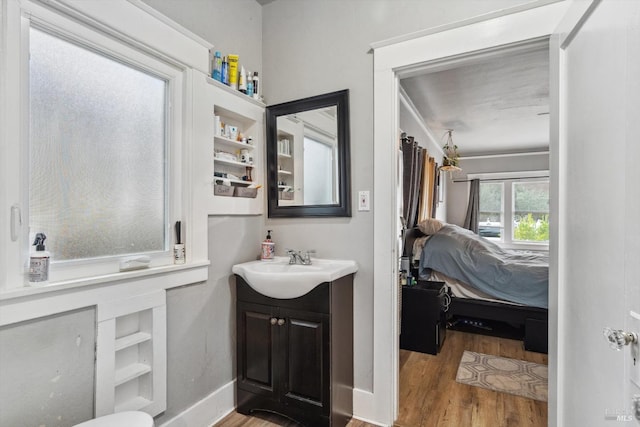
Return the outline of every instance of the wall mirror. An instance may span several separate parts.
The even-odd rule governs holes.
[[[267,136],[268,212],[269,217],[340,217],[351,216],[350,189],[350,164],[348,90],[344,90],[266,107]]]

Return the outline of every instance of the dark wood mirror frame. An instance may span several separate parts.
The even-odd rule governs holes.
[[[350,145],[349,110],[349,89],[283,103],[266,107],[266,128],[268,200],[268,216],[272,218],[287,217],[351,217]],[[338,188],[339,200],[337,204],[280,206],[278,202],[278,184],[277,117],[333,106],[337,106],[338,127],[337,131],[338,143],[338,167],[339,177]]]

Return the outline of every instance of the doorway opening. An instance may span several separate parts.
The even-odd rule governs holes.
[[[445,64],[452,59],[459,60],[481,53],[487,55],[505,48],[514,48],[537,41],[549,40],[568,6],[562,2],[541,3],[517,9],[501,11],[491,16],[484,16],[471,20],[373,45],[374,60],[374,191],[376,196],[373,201],[374,217],[374,336],[373,352],[374,358],[373,393],[362,404],[371,409],[372,418],[383,424],[393,424],[398,413],[399,319],[398,272],[398,231],[400,220],[395,204],[398,196],[394,178],[398,172],[396,160],[399,107],[399,80],[416,71],[422,71],[426,65]],[[558,317],[558,263],[551,262],[549,270],[549,373],[549,420],[556,420],[558,416],[557,394],[558,338],[556,332]],[[557,147],[557,98],[550,102],[552,153]],[[558,195],[554,183],[557,172],[552,164],[550,171],[552,201]],[[558,240],[553,238],[549,244],[552,262],[558,252]],[[551,72],[551,87],[557,86],[557,75]],[[558,57],[552,55],[551,68],[557,67]],[[550,215],[554,217],[558,214],[557,205],[553,205]]]
[[[478,217],[479,235],[502,248],[540,252],[541,261],[548,254],[549,188],[549,43],[546,37],[508,46],[434,61],[397,72],[400,93],[399,124],[402,131],[411,129],[416,141],[440,164],[442,159],[439,136],[454,130],[462,171],[442,173],[438,176],[446,194],[434,205],[434,217],[448,224],[463,226],[472,178],[480,180],[480,214],[491,218]],[[546,365],[547,331],[547,312],[535,307],[540,301],[532,301],[532,314],[510,314],[508,309],[500,306],[499,298],[439,272],[434,272],[419,279],[446,283],[446,287],[454,296],[455,315],[430,315],[424,312],[447,310],[450,301],[427,287],[437,285],[420,282],[417,288],[402,286],[400,351],[399,356],[399,410],[397,422],[402,425],[436,425],[445,416],[465,420],[471,412],[465,402],[474,401],[474,415],[491,423],[498,398],[493,394],[476,393],[470,396],[467,389],[453,380],[464,351],[486,353]],[[547,424],[547,403],[531,402],[531,426]],[[408,238],[401,250],[413,267],[417,262],[413,238]],[[539,331],[525,330],[525,323],[516,319],[529,316],[542,318]],[[507,407],[518,407],[518,397],[500,396],[500,402]],[[410,268],[410,273],[415,277],[418,269]],[[405,215],[402,222],[417,215]],[[408,205],[400,203],[399,212]],[[494,312],[504,308],[505,314]],[[416,304],[422,298],[424,305]],[[465,298],[464,305],[457,302]],[[532,348],[537,352],[524,351]]]

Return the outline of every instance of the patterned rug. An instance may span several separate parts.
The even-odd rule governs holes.
[[[465,351],[460,362],[456,377],[457,382],[497,391],[521,396],[541,401],[547,401],[548,391],[548,366],[540,364],[485,354]]]

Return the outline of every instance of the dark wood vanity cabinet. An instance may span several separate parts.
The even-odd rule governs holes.
[[[262,410],[279,413],[307,426],[346,426],[352,414],[353,372],[353,299],[352,274],[330,283],[323,283],[304,296],[292,299],[276,299],[267,297],[255,291],[240,277],[236,275],[237,293],[237,411],[244,414]]]

